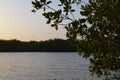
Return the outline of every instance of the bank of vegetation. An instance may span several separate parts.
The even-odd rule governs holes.
[[[67,40],[57,39],[52,40],[51,38],[51,40],[41,41],[37,42],[39,41],[34,41],[24,42],[19,40],[13,39],[15,40],[0,40],[0,52],[74,52],[75,50],[75,48],[69,44]]]

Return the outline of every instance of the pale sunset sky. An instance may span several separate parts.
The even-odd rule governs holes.
[[[35,13],[32,13],[31,11],[33,8],[31,2],[33,0],[0,0],[0,39],[10,40],[11,39],[15,39],[23,41],[29,41],[34,40],[38,41],[52,39],[57,38],[61,38],[65,39],[66,38],[65,36],[65,32],[66,34],[64,27],[62,26],[60,26],[58,31],[57,32],[54,28],[50,27],[50,24],[46,24],[46,20],[42,15],[42,11],[39,11]]]

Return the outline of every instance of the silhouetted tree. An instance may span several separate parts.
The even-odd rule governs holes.
[[[40,41],[41,42],[34,41],[24,42],[17,40],[0,40],[0,52],[75,52],[75,48],[67,43],[69,41],[65,40],[59,39],[53,39],[55,40]]]
[[[55,0],[58,1],[56,4],[54,4],[52,0],[35,0],[31,2],[33,3],[34,9],[31,11],[35,12],[36,10],[43,9],[43,15],[46,19],[47,17],[47,23],[56,28],[57,31],[58,27],[58,26],[64,23],[65,25],[66,31],[67,29],[67,33],[66,35],[68,39],[70,39],[77,48],[77,50],[80,54],[83,53],[83,57],[86,58],[90,58],[90,63],[91,61],[90,67],[90,71],[98,76],[105,75],[107,80],[110,73],[112,71],[116,71],[120,70],[120,0]],[[53,9],[53,7],[50,7],[54,5],[56,5]],[[65,20],[70,20],[65,22],[64,22]],[[54,8],[57,6],[58,6],[58,8]]]

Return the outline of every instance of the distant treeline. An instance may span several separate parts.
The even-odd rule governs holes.
[[[33,41],[25,42],[14,39],[15,40],[0,40],[0,52],[75,52],[75,48],[69,44],[67,40],[57,39],[52,40],[40,41],[41,42]]]

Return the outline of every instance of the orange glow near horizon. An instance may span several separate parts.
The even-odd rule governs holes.
[[[46,20],[42,15],[40,11],[36,13],[32,13],[31,11],[33,8],[30,0],[0,0],[0,39],[8,39],[6,40],[12,39],[16,39],[24,41],[37,40],[35,41],[46,40],[56,38],[61,38],[65,39],[65,29],[61,28],[60,27],[58,31],[57,31],[53,28],[50,27],[50,23],[49,25],[46,24]]]

